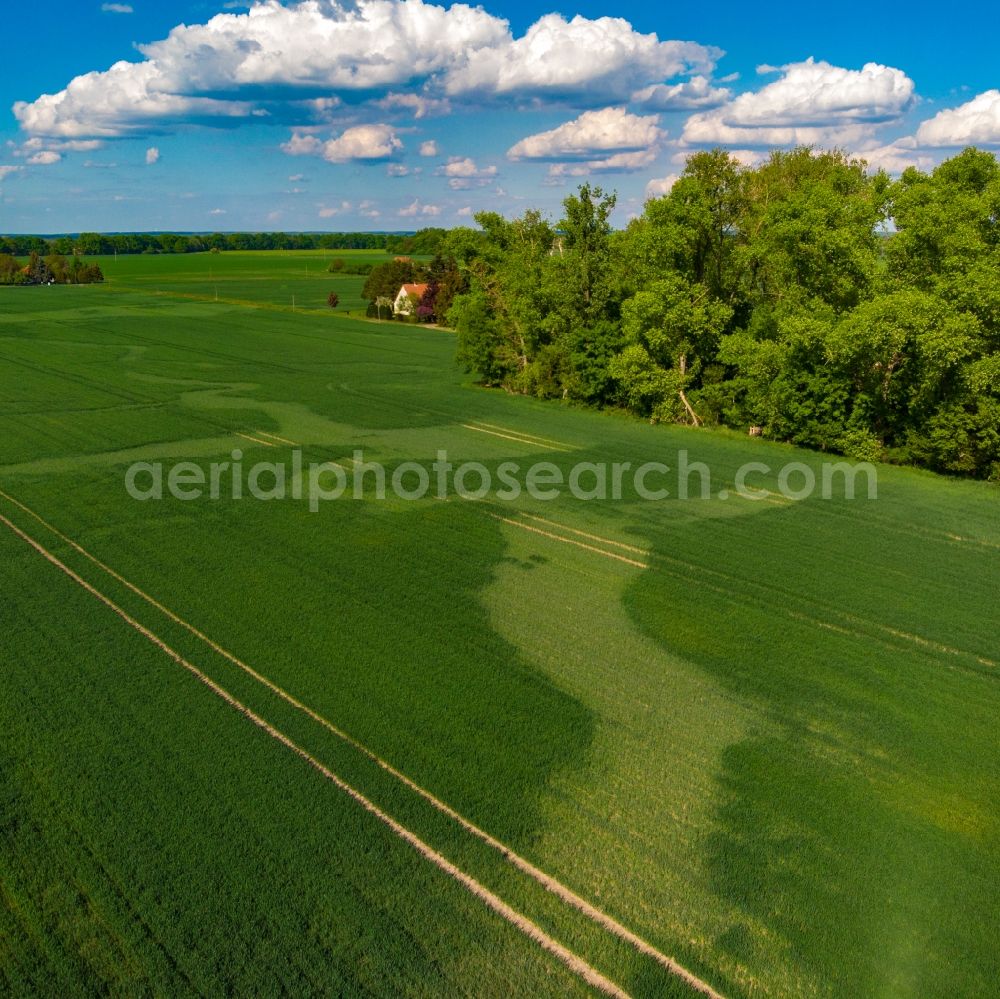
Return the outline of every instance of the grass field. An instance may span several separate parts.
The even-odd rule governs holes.
[[[189,299],[236,304],[249,303],[301,309],[328,309],[327,300],[331,290],[339,295],[338,313],[362,311],[369,303],[361,298],[365,276],[328,272],[331,261],[341,259],[349,264],[357,262],[377,264],[394,259],[392,254],[369,250],[319,250],[315,251],[234,251],[217,254],[211,253],[167,255],[151,258],[145,255],[93,258],[100,264],[109,286],[156,293],[181,295]]]
[[[878,500],[640,500],[631,489],[619,501],[338,500],[317,511],[292,501],[134,501],[124,491],[125,470],[135,460],[250,461],[288,461],[294,443],[309,461],[349,462],[356,448],[390,468],[446,450],[452,462],[673,462],[682,447],[727,486],[745,461],[820,463],[820,455],[726,434],[667,428],[482,390],[462,379],[448,332],[344,319],[324,307],[333,280],[356,295],[363,279],[328,276],[321,254],[224,254],[106,260],[107,286],[0,289],[0,726],[0,980],[9,994],[587,995],[612,983],[631,996],[696,996],[667,957],[726,997],[939,997],[1000,995],[1000,628],[1000,493],[995,487],[880,467]]]

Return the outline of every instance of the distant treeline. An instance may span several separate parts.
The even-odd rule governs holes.
[[[433,255],[446,234],[446,229],[428,228],[412,234],[384,233],[283,233],[279,232],[194,234],[148,233],[128,233],[116,234],[82,233],[77,236],[62,236],[49,239],[38,236],[0,236],[0,253],[24,257],[34,252],[44,257],[52,253],[66,255],[79,254],[90,256],[122,254],[173,254],[233,250],[345,250],[349,249],[380,250],[394,254]]]

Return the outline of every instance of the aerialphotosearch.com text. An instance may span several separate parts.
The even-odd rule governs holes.
[[[263,461],[245,464],[242,450],[234,449],[226,462],[136,462],[125,471],[125,490],[134,499],[145,503],[170,497],[180,501],[304,501],[312,513],[331,501],[397,498],[402,500],[449,499],[513,501],[524,495],[544,502],[568,495],[579,501],[696,499],[761,501],[778,497],[785,500],[877,498],[877,468],[868,462],[824,461],[817,465],[794,461],[776,467],[756,460],[717,476],[705,462],[694,460],[682,449],[671,462],[578,462],[566,468],[546,460],[527,464],[508,459],[492,467],[478,461],[450,462],[446,451],[439,450],[433,462],[407,461],[390,466],[365,459],[363,450],[355,450],[351,458],[306,463],[301,450],[294,449],[288,462]]]

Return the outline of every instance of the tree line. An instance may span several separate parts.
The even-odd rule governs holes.
[[[103,282],[104,276],[99,265],[82,260],[79,256],[66,257],[60,254],[50,254],[43,259],[37,252],[31,251],[28,257],[27,263],[23,265],[10,254],[0,253],[0,285],[14,285],[87,284]]]
[[[14,236],[0,236],[0,253],[23,258],[33,252],[43,257],[50,254],[95,256],[121,254],[173,254],[233,250],[312,250],[357,249],[382,250],[388,253],[433,255],[447,232],[443,229],[429,228],[413,233],[284,233],[280,232],[185,234],[159,233],[128,233],[112,234],[90,233],[49,238],[34,235]]]
[[[655,421],[727,426],[824,451],[921,466],[948,473],[1000,480],[1000,165],[992,154],[970,148],[927,173],[908,168],[897,181],[840,152],[802,148],[774,153],[758,167],[746,167],[722,150],[695,154],[667,195],[648,201],[641,215],[618,232],[609,225],[616,197],[588,184],[563,202],[564,217],[555,225],[532,209],[512,221],[490,211],[475,216],[480,228],[451,230],[439,252],[457,261],[469,286],[452,301],[446,317],[458,333],[459,360],[485,383],[516,392],[626,409]]]

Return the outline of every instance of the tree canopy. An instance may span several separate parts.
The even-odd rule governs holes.
[[[615,197],[587,183],[563,202],[564,215],[555,225],[533,209],[510,221],[491,211],[475,217],[480,229],[449,232],[442,251],[458,260],[470,285],[450,306],[449,319],[459,333],[459,360],[485,382],[512,391],[625,408],[654,420],[760,428],[765,436],[823,450],[923,466],[949,473],[1000,479],[1000,165],[991,153],[969,148],[927,174],[910,168],[897,181],[840,152],[802,148],[774,153],[758,167],[746,167],[722,149],[693,155],[668,195],[650,201],[624,231],[612,232],[609,220]]]

